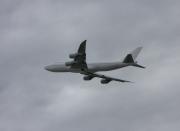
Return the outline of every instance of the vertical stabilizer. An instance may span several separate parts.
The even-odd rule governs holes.
[[[138,64],[137,63],[136,59],[142,49],[142,47],[139,47],[134,50],[124,58],[123,63],[128,63],[132,66],[138,67],[141,68],[145,68],[145,67]]]
[[[142,47],[139,47],[137,48],[131,52],[131,54],[133,58],[133,60],[135,60],[141,51],[142,49]]]
[[[137,48],[130,53],[125,57],[123,62],[126,63],[134,63],[137,57],[142,49],[142,47],[139,47]]]

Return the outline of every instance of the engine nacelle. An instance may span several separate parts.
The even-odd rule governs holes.
[[[72,62],[66,62],[65,65],[67,66],[71,66],[77,63],[74,61],[70,61]]]
[[[73,59],[79,55],[81,54],[75,53],[74,54],[70,54],[69,57],[69,58]]]
[[[83,79],[87,81],[90,80],[91,80],[95,77],[91,76],[84,76]]]
[[[106,79],[102,79],[101,82],[103,84],[107,84],[113,80]]]

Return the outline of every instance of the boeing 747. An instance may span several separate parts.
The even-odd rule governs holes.
[[[133,66],[141,68],[145,68],[145,67],[138,64],[136,60],[136,59],[138,55],[142,49],[142,47],[139,47],[137,48],[126,56],[122,62],[101,63],[86,63],[86,40],[81,43],[77,52],[78,53],[70,54],[69,57],[70,58],[74,61],[66,62],[63,64],[56,64],[50,65],[45,67],[46,70],[53,72],[66,72],[79,73],[85,76],[82,78],[87,81],[91,80],[96,77],[99,78],[101,78],[101,83],[103,84],[107,84],[112,81],[125,82],[131,82],[129,81],[111,77],[97,73],[97,72],[104,71],[109,71],[118,69],[129,66]]]

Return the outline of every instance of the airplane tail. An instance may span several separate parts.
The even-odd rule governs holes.
[[[141,52],[142,48],[143,47],[139,47],[134,50],[124,58],[123,63],[128,63],[133,66],[141,68],[145,68],[145,67],[138,64],[137,63],[136,59],[140,52]]]

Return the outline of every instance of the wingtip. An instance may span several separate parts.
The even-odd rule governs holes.
[[[126,81],[126,82],[131,83],[136,83],[131,81]]]
[[[82,46],[85,45],[86,45],[87,40],[84,40],[81,44]]]
[[[140,46],[136,48],[139,49],[140,52],[143,48],[143,46]]]
[[[134,49],[138,49],[142,50],[143,48],[143,46],[139,46]]]

